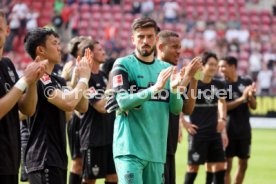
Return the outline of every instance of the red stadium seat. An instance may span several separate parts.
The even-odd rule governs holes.
[[[269,16],[262,16],[261,19],[262,24],[269,25],[271,24],[271,17]]]
[[[121,9],[123,8],[119,5],[113,5],[111,9],[112,13],[121,13]]]
[[[79,9],[81,13],[86,12],[90,12],[90,5],[86,4],[81,4],[83,5],[80,5]]]
[[[241,23],[244,25],[248,25],[250,21],[249,17],[247,16],[242,16],[240,19]]]
[[[105,13],[110,12],[111,14],[111,6],[107,4],[103,4],[102,7],[102,13]]]
[[[93,4],[91,7],[91,11],[94,13],[99,13],[101,9],[101,7],[97,4]]]
[[[252,15],[250,18],[251,23],[255,24],[259,24],[260,22],[260,17],[256,15]]]
[[[196,6],[204,6],[205,5],[205,1],[203,0],[194,0],[196,4]]]
[[[89,20],[91,17],[91,13],[89,12],[84,12],[80,14],[81,21],[82,20]]]

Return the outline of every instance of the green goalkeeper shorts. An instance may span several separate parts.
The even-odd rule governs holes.
[[[164,163],[162,163],[152,162],[140,159],[137,157],[133,155],[128,155],[124,156],[119,156],[114,159],[117,173],[119,181],[119,184],[163,184],[164,182]]]

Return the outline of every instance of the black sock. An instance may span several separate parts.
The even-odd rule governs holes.
[[[69,184],[81,184],[82,180],[82,177],[80,175],[70,172],[69,179]]]
[[[213,175],[215,175],[211,172],[208,172],[207,170],[206,175],[206,184],[212,184],[213,180]]]
[[[111,182],[105,181],[105,184],[117,184],[117,182]]]
[[[187,172],[185,175],[185,179],[184,184],[193,184],[195,179],[197,175],[197,172],[193,173],[191,173]]]
[[[216,172],[214,174],[214,184],[224,184],[225,182],[225,178],[224,180],[225,176],[225,170],[220,171]]]

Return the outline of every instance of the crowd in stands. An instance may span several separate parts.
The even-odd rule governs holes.
[[[66,62],[66,46],[68,42],[73,36],[82,35],[89,35],[104,43],[105,48],[110,57],[116,58],[132,51],[133,47],[129,39],[130,31],[130,25],[133,19],[143,16],[148,16],[154,18],[158,23],[161,29],[167,29],[176,31],[182,36],[182,55],[180,64],[207,50],[216,52],[219,57],[230,55],[237,57],[239,61],[238,69],[240,74],[250,75],[258,84],[258,94],[263,95],[276,95],[276,37],[274,33],[276,30],[276,16],[273,15],[272,7],[268,10],[262,10],[250,9],[247,5],[251,3],[259,4],[259,0],[177,0],[173,1],[157,0],[65,0],[3,0],[0,8],[5,8],[9,15],[9,23],[11,30],[11,34],[7,41],[6,52],[16,63],[19,69],[25,66],[30,60],[24,52],[23,42],[23,38],[26,31],[38,26],[51,26],[62,36],[61,41],[62,41],[65,55],[64,59]]]

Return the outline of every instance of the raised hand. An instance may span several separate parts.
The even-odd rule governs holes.
[[[251,97],[255,95],[256,94],[257,86],[256,88],[256,84],[257,83],[253,82],[250,89],[248,93],[248,97]]]
[[[162,70],[159,75],[156,82],[153,87],[156,88],[154,89],[158,91],[162,89],[163,89],[167,81],[171,74],[173,68],[172,67],[168,67],[168,68]]]
[[[42,77],[45,72],[48,62],[48,60],[40,60],[40,58],[41,57],[37,56],[34,61],[35,62],[30,63],[26,68],[24,72],[24,74],[22,78],[24,78],[26,82],[30,85],[34,83]]]
[[[245,88],[242,95],[243,100],[246,100],[248,97],[252,87],[250,86],[249,86],[245,87]]]
[[[94,62],[93,58],[93,54],[91,50],[88,48],[86,49],[85,50],[84,58],[85,56],[88,60],[90,67],[92,68]]]
[[[191,62],[186,66],[185,67],[185,77],[190,78],[194,77],[196,73],[198,70],[202,70],[202,61],[201,57],[197,56],[198,57],[193,58]]]
[[[85,55],[84,57],[83,57],[78,61],[76,71],[80,79],[81,78],[85,78],[89,80],[91,74],[91,70],[89,65],[89,61]]]
[[[173,67],[173,71],[170,78],[170,88],[172,89],[176,89],[180,84],[183,78],[185,72],[185,68],[183,68],[185,67],[181,68],[180,72],[177,72],[177,67]]]
[[[74,67],[74,62],[72,61],[70,61],[66,63],[63,68],[61,76],[66,80],[69,80],[70,76],[70,75],[73,71]]]

